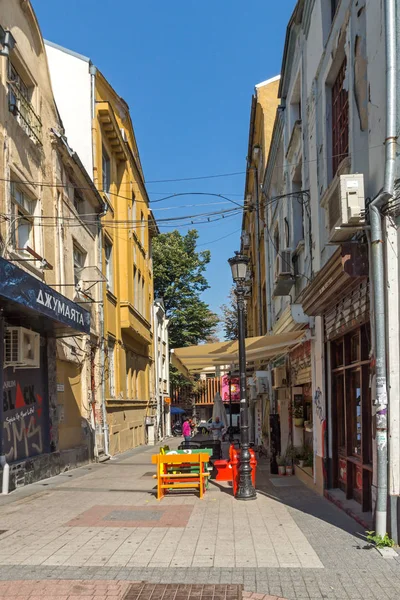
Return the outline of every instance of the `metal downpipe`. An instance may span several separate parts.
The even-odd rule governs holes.
[[[370,206],[371,244],[375,322],[376,378],[376,431],[377,453],[377,474],[376,533],[383,536],[387,533],[388,472],[388,434],[387,430],[388,420],[388,407],[386,365],[386,324],[385,291],[384,244],[383,238],[382,217],[380,210],[382,203],[393,196],[396,158],[397,131],[396,126],[397,111],[396,100],[396,71],[397,67],[396,52],[396,0],[385,0],[386,47],[386,109],[385,176],[383,189],[373,201]]]

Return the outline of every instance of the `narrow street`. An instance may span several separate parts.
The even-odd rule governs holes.
[[[154,496],[154,468],[150,459],[156,448],[141,447],[102,464],[93,464],[23,488],[1,499],[0,538],[0,598],[48,598],[61,599],[140,598],[146,600],[197,598],[234,598],[240,584],[246,597],[257,592],[256,600],[265,595],[293,600],[299,598],[350,598],[397,598],[400,592],[400,559],[383,559],[375,549],[365,549],[366,543],[359,525],[335,506],[311,491],[295,478],[270,476],[267,462],[262,459],[258,469],[258,496],[255,502],[242,503],[234,499],[228,485],[213,481],[202,502],[193,494],[167,497],[159,503]],[[148,584],[176,584],[171,587],[155,587]]]

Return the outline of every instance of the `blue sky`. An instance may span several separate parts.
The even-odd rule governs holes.
[[[32,0],[45,38],[90,57],[130,106],[146,181],[186,178],[217,174],[244,172],[246,159],[251,96],[255,84],[279,74],[286,27],[296,0],[282,0],[277,4],[268,0],[254,0],[250,4],[240,0],[149,0],[142,2],[135,0],[71,0],[62,3],[54,0]],[[216,312],[228,295],[232,277],[226,260],[238,249],[242,214],[240,213],[214,223],[198,225],[201,249],[210,248],[212,256],[207,275],[211,287],[203,296]],[[177,182],[147,183],[151,201],[173,193],[204,192],[225,195],[237,202],[243,202],[244,173],[236,176]],[[153,206],[156,218],[186,215],[228,209],[232,204],[212,204],[226,201],[212,196],[188,195],[163,201]],[[159,227],[163,232],[171,228]]]

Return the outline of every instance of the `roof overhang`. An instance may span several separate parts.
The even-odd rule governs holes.
[[[330,259],[304,291],[301,300],[304,312],[308,315],[313,316],[320,316],[324,314],[337,303],[346,294],[368,277],[369,272],[368,259],[368,249],[367,244],[348,242],[350,243],[344,243],[338,248]]]
[[[201,345],[179,348],[173,350],[171,355],[172,359],[172,364],[178,368],[178,362],[174,365],[174,360],[179,362],[189,373],[198,372],[208,367],[214,367],[233,364],[238,362],[238,341],[227,341]],[[248,361],[252,361],[261,360],[265,361],[274,359],[285,354],[294,346],[298,344],[305,335],[305,331],[295,331],[278,335],[267,335],[258,337],[246,338],[245,342],[246,348],[246,357]]]

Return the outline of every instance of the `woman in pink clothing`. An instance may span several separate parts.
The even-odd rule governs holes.
[[[189,442],[191,438],[191,428],[188,420],[187,417],[184,417],[183,420],[182,433],[186,442]]]

